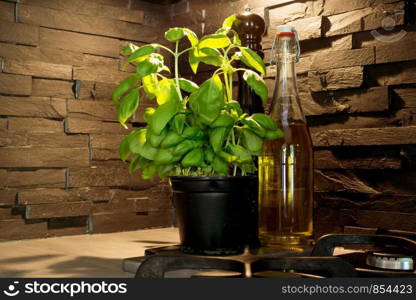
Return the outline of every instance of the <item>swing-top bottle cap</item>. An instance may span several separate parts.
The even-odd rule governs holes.
[[[295,31],[295,30],[294,26],[288,25],[279,25],[275,28],[277,29],[277,34],[284,32],[294,33]]]

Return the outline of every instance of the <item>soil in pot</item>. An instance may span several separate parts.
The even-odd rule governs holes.
[[[176,217],[183,252],[191,254],[218,255],[228,255],[242,253],[247,245],[254,247],[258,247],[258,212],[257,207],[258,181],[256,176],[227,177],[197,177],[175,176],[170,178],[173,194],[173,199],[176,213]]]

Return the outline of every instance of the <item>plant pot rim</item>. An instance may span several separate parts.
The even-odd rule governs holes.
[[[192,180],[196,181],[209,180],[219,180],[224,181],[241,179],[246,178],[255,178],[258,176],[254,175],[247,175],[243,176],[170,176],[169,179],[180,180]]]

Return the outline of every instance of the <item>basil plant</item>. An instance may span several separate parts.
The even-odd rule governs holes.
[[[271,140],[281,137],[282,133],[277,127],[276,123],[267,115],[258,113],[250,116],[245,113],[233,96],[232,81],[234,72],[243,72],[243,77],[251,89],[265,102],[268,97],[268,89],[261,75],[265,74],[265,66],[261,58],[252,50],[242,46],[238,35],[232,28],[232,24],[238,21],[234,15],[225,19],[222,27],[213,34],[207,35],[199,39],[195,33],[186,28],[171,28],[165,34],[165,39],[173,44],[172,49],[159,44],[150,44],[139,47],[131,43],[121,51],[128,57],[125,65],[134,64],[137,71],[126,78],[115,88],[112,98],[118,110],[118,120],[125,128],[127,120],[134,115],[140,106],[140,99],[144,94],[150,99],[154,99],[157,105],[155,108],[147,107],[142,111],[146,126],[132,131],[122,140],[119,150],[121,160],[130,162],[129,171],[133,173],[140,168],[142,178],[148,179],[158,175],[162,178],[175,175],[196,176],[231,176],[253,174],[256,170],[254,157],[261,154],[264,140]],[[203,63],[217,67],[210,78],[200,85],[179,76],[178,62],[181,55],[187,55],[191,69],[197,74],[198,64]],[[158,52],[163,52],[173,56],[174,66],[173,75],[164,62],[164,57]],[[179,43],[183,38],[189,41],[189,48],[179,51]],[[238,61],[240,66],[244,64],[247,68],[236,67]]]

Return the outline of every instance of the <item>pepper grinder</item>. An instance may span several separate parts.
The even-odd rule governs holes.
[[[264,56],[261,45],[262,37],[265,31],[265,22],[263,18],[257,14],[253,13],[247,5],[243,13],[237,15],[234,23],[233,28],[239,35],[242,45],[255,51],[263,60]],[[239,83],[238,88],[238,100],[243,110],[248,114],[259,113],[263,113],[264,111],[262,101],[260,97],[252,91],[242,77],[242,73],[238,71],[238,79]]]

